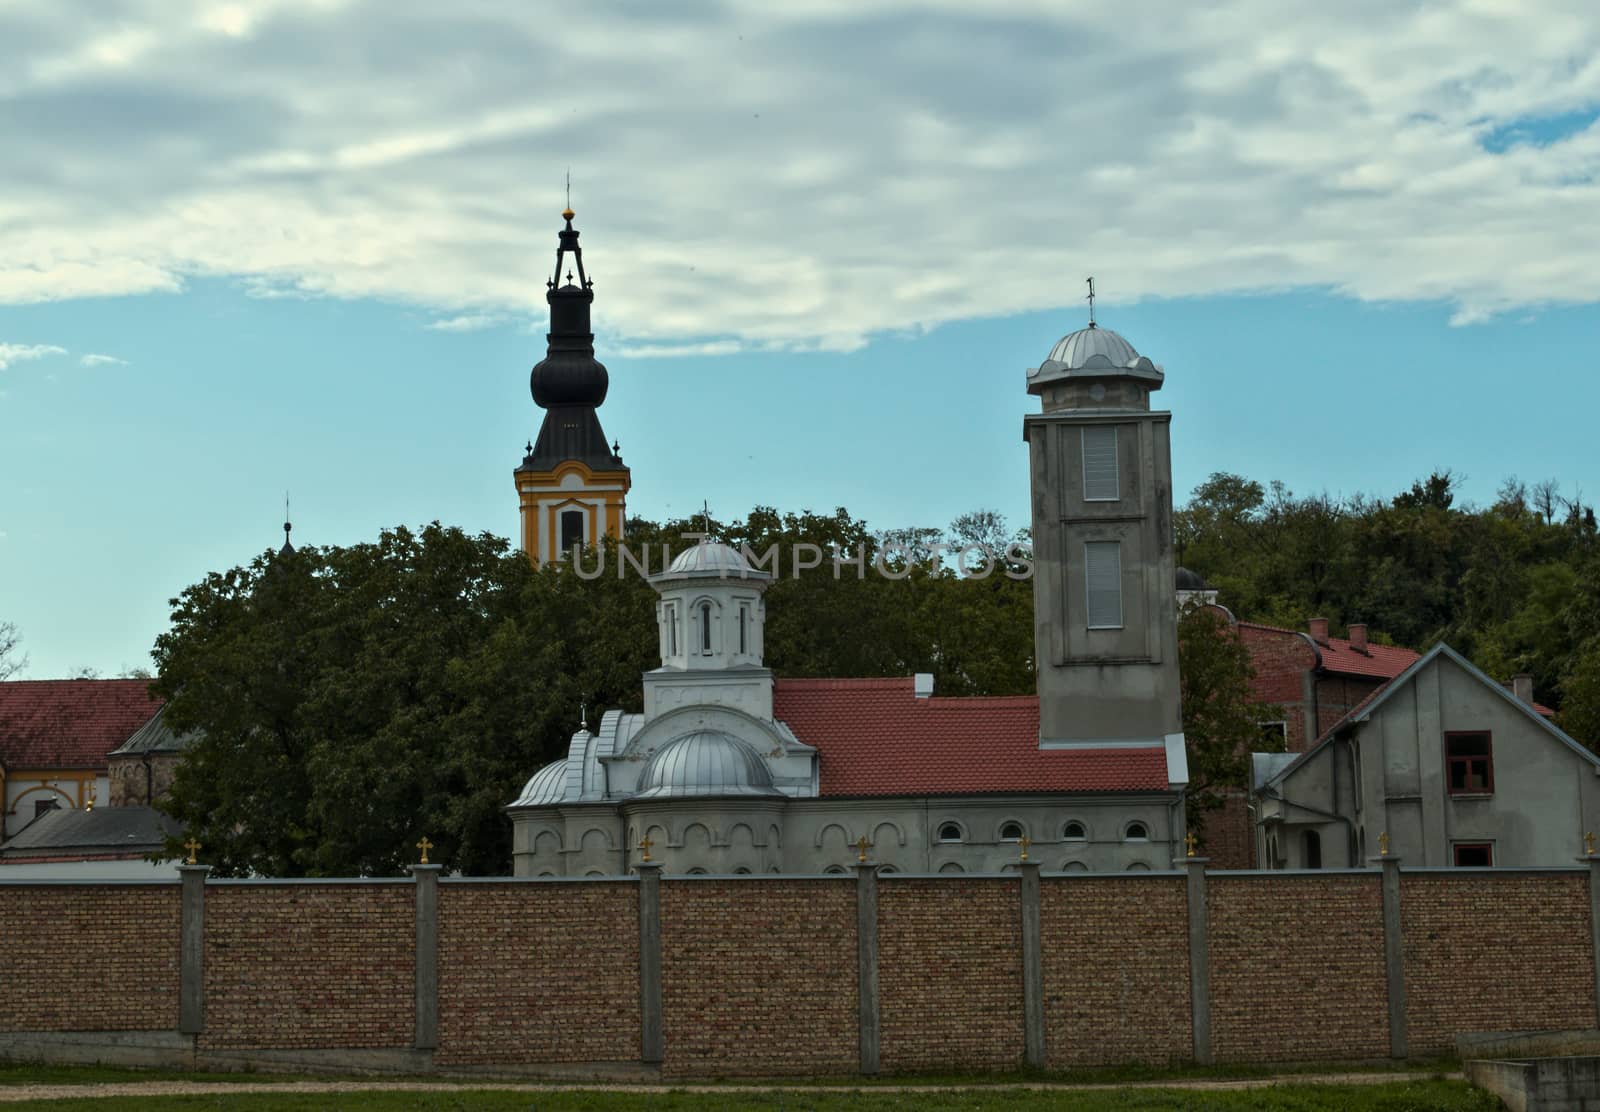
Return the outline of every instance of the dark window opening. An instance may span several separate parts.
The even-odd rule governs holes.
[[[739,610],[739,652],[742,654],[747,653],[747,628],[749,612],[747,606],[741,606]]]
[[[1125,838],[1130,841],[1141,841],[1148,840],[1148,829],[1146,825],[1141,822],[1134,822],[1127,827]]]
[[[36,819],[48,812],[58,810],[60,806],[59,800],[51,798],[34,801],[34,818]]]
[[[1302,834],[1302,841],[1304,868],[1311,869],[1322,869],[1322,852],[1319,832],[1307,830]]]
[[[940,826],[938,832],[938,841],[944,843],[958,843],[962,841],[962,831],[958,824],[951,822]]]
[[[1259,728],[1264,751],[1271,752],[1284,752],[1287,748],[1287,724],[1281,721],[1261,723]]]
[[[1493,792],[1492,748],[1490,734],[1485,732],[1447,734],[1445,740],[1449,791],[1453,794],[1487,794]]]
[[[1000,829],[1000,840],[1008,842],[1019,842],[1024,834],[1022,826],[1016,822],[1006,822]]]
[[[564,557],[570,555],[574,546],[581,547],[584,542],[584,512],[575,509],[562,511],[559,518],[560,554]]]
[[[1067,823],[1063,831],[1063,840],[1086,840],[1086,829],[1083,823],[1078,821],[1072,821]]]
[[[1487,843],[1457,843],[1453,846],[1454,856],[1454,865],[1458,867],[1492,867],[1492,846]]]
[[[702,603],[701,608],[701,650],[704,655],[712,653],[711,640],[712,609],[710,603]]]

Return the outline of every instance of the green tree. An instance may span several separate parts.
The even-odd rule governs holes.
[[[1280,716],[1277,708],[1254,699],[1252,692],[1253,669],[1248,649],[1222,614],[1210,607],[1190,606],[1179,615],[1178,632],[1182,720],[1188,759],[1190,781],[1186,799],[1190,828],[1202,829],[1204,814],[1219,808],[1227,795],[1248,787],[1249,754],[1263,745],[1260,723]]]

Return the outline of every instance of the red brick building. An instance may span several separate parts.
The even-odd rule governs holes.
[[[1289,752],[1302,752],[1357,705],[1370,697],[1419,658],[1413,650],[1369,642],[1365,624],[1351,624],[1348,638],[1331,637],[1327,618],[1311,619],[1305,632],[1241,621],[1233,623],[1250,653],[1255,675],[1252,692],[1258,700],[1277,706],[1280,716],[1263,723],[1263,750],[1285,749]],[[1255,839],[1245,791],[1229,798],[1221,810],[1207,817],[1204,831],[1205,853],[1217,868],[1256,868]]]

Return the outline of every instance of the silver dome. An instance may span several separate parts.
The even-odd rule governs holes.
[[[781,796],[764,761],[752,746],[736,737],[718,730],[699,730],[671,739],[650,757],[641,773],[635,799],[727,796],[758,797]]]
[[[1048,359],[1061,364],[1068,369],[1078,369],[1088,366],[1097,358],[1112,366],[1122,368],[1130,366],[1141,358],[1133,346],[1119,334],[1111,330],[1097,327],[1089,327],[1074,332],[1060,339],[1051,351]]]
[[[539,806],[557,804],[565,799],[567,761],[563,759],[547,765],[532,776],[512,806]]]
[[[745,575],[750,574],[752,570],[739,551],[731,546],[717,542],[702,542],[682,553],[674,559],[668,570],[668,574],[680,574],[702,572]]]

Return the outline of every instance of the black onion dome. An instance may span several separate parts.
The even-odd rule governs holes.
[[[1176,569],[1175,577],[1177,590],[1200,591],[1209,589],[1204,580],[1199,574],[1181,566]]]

